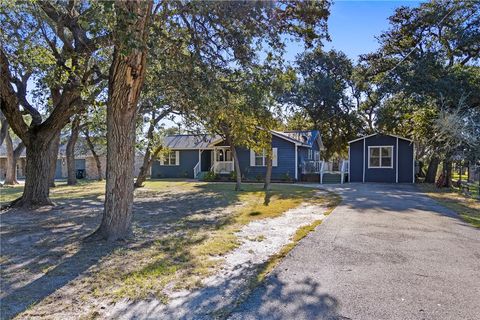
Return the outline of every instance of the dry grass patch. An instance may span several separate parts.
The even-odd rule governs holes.
[[[444,188],[439,189],[432,184],[419,184],[418,186],[420,190],[429,196],[437,201],[444,206],[456,212],[462,219],[480,229],[480,201],[472,198],[467,197],[457,192]]]

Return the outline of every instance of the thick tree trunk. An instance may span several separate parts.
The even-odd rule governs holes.
[[[143,84],[146,66],[146,40],[148,32],[152,2],[143,2],[139,0],[129,2],[115,1],[119,24],[114,34],[115,44],[112,63],[109,76],[109,92],[107,104],[107,170],[104,214],[101,224],[92,237],[100,237],[111,241],[125,238],[129,234],[132,216],[133,202],[134,179],[135,125],[136,125],[137,105]],[[126,46],[125,37],[129,37],[134,41],[138,41],[138,47]]]
[[[14,203],[15,206],[31,207],[35,206],[52,205],[53,204],[49,197],[49,187],[51,179],[51,167],[55,164],[52,164],[52,157],[44,155],[49,155],[51,151],[50,149],[51,145],[45,141],[41,137],[35,135],[36,139],[31,139],[30,144],[29,142],[30,147],[26,149],[26,178],[23,196]]]
[[[432,156],[432,157],[429,164],[425,178],[425,182],[428,183],[435,183],[436,179],[437,172],[439,163],[439,158],[435,156]]]
[[[264,185],[264,189],[265,191],[269,191],[271,188],[271,183],[272,165],[272,158],[271,156],[267,156],[266,161],[267,163],[265,180]]]
[[[99,157],[95,150],[95,148],[93,142],[92,142],[87,128],[84,132],[86,142],[91,152],[96,164],[98,177],[97,179],[98,181],[102,181],[103,179],[103,174],[101,162]]]
[[[67,143],[66,150],[67,172],[67,185],[75,185],[77,182],[76,176],[75,155],[75,146],[78,138],[80,126],[80,119],[77,115],[72,122],[71,134]]]

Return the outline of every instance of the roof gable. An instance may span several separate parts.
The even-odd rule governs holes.
[[[390,136],[393,137],[405,140],[411,142],[413,142],[413,140],[396,135],[391,134],[381,133],[377,132],[377,133],[372,134],[355,139],[348,142],[348,144],[355,142],[372,137],[378,135]]]

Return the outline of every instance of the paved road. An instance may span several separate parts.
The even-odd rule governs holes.
[[[438,319],[480,319],[480,231],[460,221],[455,215],[432,200],[417,193],[415,187],[410,185],[352,184],[345,187],[329,187],[343,194],[344,200],[318,228],[300,243],[276,269],[264,284],[255,290],[249,298],[234,311],[230,319]]]

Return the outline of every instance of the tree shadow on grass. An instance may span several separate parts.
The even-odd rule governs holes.
[[[92,266],[99,262],[101,258],[109,254],[119,244],[110,244],[106,242],[98,242],[96,243],[87,243],[83,244],[79,251],[72,256],[65,259],[59,264],[40,277],[20,287],[16,288],[0,300],[1,307],[1,319],[9,319],[24,311],[30,306],[50,295],[84,273]]]

